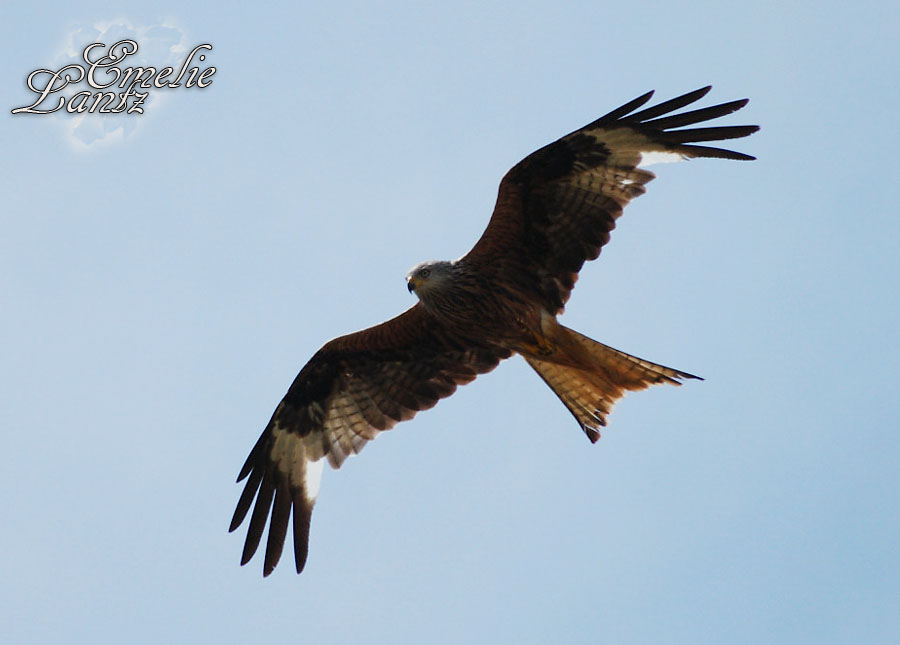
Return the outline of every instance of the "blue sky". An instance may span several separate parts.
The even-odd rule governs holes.
[[[900,232],[896,167],[900,9],[890,3],[582,3],[333,5],[54,2],[1,7],[2,61],[0,295],[3,532],[0,536],[4,641],[13,642],[237,642],[291,639],[313,642],[892,643],[900,641],[900,445],[895,381],[900,369]],[[458,257],[486,226],[501,175],[526,154],[651,88],[662,100],[707,84],[715,86],[708,102],[750,97],[750,105],[727,122],[763,126],[736,148],[759,157],[753,164],[707,160],[653,167],[659,178],[627,210],[599,261],[586,266],[562,322],[624,351],[701,375],[706,381],[630,395],[618,405],[601,442],[591,447],[563,406],[519,358],[508,362],[426,413],[382,436],[337,472],[327,469],[313,519],[309,563],[299,578],[285,562],[263,581],[259,559],[238,567],[243,535],[225,533],[240,490],[233,478],[295,373],[325,340],[384,320],[414,303],[402,279],[422,259]],[[63,60],[67,47],[120,33],[134,33],[151,62],[163,63],[174,45],[212,44],[206,63],[217,67],[211,87],[173,90],[149,103],[139,122],[96,122],[9,113],[29,101],[27,73]]]

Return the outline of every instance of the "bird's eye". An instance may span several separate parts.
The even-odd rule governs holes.
[[[420,271],[420,276],[423,278],[427,278],[429,277],[431,272],[429,268],[425,268]]]

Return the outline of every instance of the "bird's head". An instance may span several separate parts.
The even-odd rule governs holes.
[[[444,261],[429,261],[418,264],[410,270],[406,277],[408,290],[412,293],[414,292],[420,299],[427,296],[428,292],[433,292],[448,282],[452,273],[452,266],[450,262]]]

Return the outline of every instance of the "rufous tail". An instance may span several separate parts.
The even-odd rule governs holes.
[[[557,351],[548,356],[522,355],[525,359],[555,393],[575,417],[590,440],[595,443],[600,437],[600,427],[607,425],[606,418],[615,403],[628,391],[646,389],[651,385],[662,383],[681,384],[681,379],[701,379],[697,376],[648,361],[625,353],[591,339],[562,325],[554,324],[550,336]]]

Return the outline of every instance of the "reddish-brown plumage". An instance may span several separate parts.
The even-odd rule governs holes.
[[[248,562],[258,548],[267,520],[271,517],[263,574],[268,575],[279,560],[292,514],[295,562],[298,573],[306,563],[310,517],[318,486],[318,473],[324,458],[335,468],[380,433],[428,408],[514,353],[521,353],[572,413],[591,441],[596,441],[612,405],[626,392],[695,376],[619,352],[558,324],[555,317],[562,312],[584,263],[597,257],[628,202],[643,193],[653,174],[637,167],[644,154],[673,154],[685,157],[753,159],[741,153],[693,144],[749,136],[757,126],[707,127],[673,130],[730,114],[747,104],[742,100],[673,115],[669,114],[702,98],[711,89],[706,87],[635,113],[652,96],[652,91],[527,156],[504,176],[490,224],[470,252],[457,262],[425,264],[410,275],[410,286],[422,301],[404,313],[380,325],[327,342],[299,373],[242,468],[238,481],[248,478],[229,530],[239,527],[253,506],[241,564]]]

